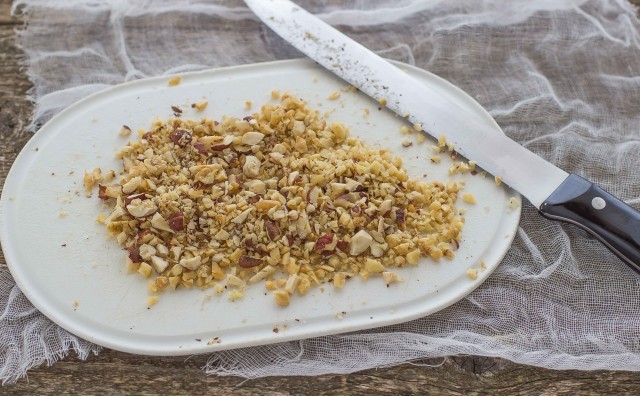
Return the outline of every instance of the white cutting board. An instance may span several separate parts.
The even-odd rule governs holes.
[[[439,166],[430,162],[432,140],[404,149],[399,130],[403,120],[360,93],[343,92],[337,101],[325,99],[346,84],[309,60],[288,60],[183,74],[179,86],[169,87],[165,76],[118,85],[82,100],[55,116],[29,141],[16,160],[6,180],[1,199],[0,237],[5,258],[19,287],[41,312],[70,332],[101,345],[126,352],[156,355],[182,355],[277,342],[357,330],[402,322],[433,313],[464,297],[484,281],[500,262],[515,235],[521,209],[508,210],[508,199],[519,195],[503,186],[497,187],[492,176],[448,176],[447,168],[452,164],[445,157]],[[99,199],[83,197],[82,173],[95,167],[120,170],[113,153],[127,141],[117,135],[123,123],[134,129],[147,128],[156,116],[170,117],[172,104],[185,108],[184,117],[243,116],[259,110],[260,105],[269,101],[273,89],[292,92],[309,102],[309,107],[330,111],[329,120],[340,120],[370,145],[386,147],[402,157],[411,177],[432,180],[466,179],[465,191],[474,194],[479,204],[457,204],[467,210],[461,246],[454,260],[424,260],[419,266],[398,270],[404,282],[386,287],[381,278],[352,279],[343,290],[334,290],[331,284],[313,288],[305,297],[295,296],[287,309],[277,306],[261,284],[248,287],[243,300],[230,302],[226,295],[215,296],[212,290],[187,289],[163,292],[157,305],[147,310],[147,280],[137,275],[126,275],[124,265],[125,253],[94,218],[102,211]],[[498,128],[492,118],[464,92],[436,76],[405,64],[395,63],[425,84],[425,96],[433,89],[446,93],[470,113],[480,114],[488,124]],[[188,105],[205,98],[210,102],[204,113],[195,113]],[[469,268],[479,268],[480,259],[488,266],[474,281],[466,274]],[[251,110],[244,109],[246,100],[254,103]]]

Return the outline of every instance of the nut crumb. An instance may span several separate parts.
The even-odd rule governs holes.
[[[341,95],[339,91],[334,91],[326,98],[329,100],[335,100],[339,98],[340,96]]]
[[[409,147],[413,145],[413,142],[409,141],[411,140],[405,139],[402,142],[402,146],[406,148],[407,147]]]
[[[283,307],[285,307],[289,305],[290,301],[290,296],[288,292],[283,290],[278,290],[273,292],[274,297],[277,304]]]
[[[271,93],[271,99],[276,100],[280,98],[281,94],[279,90],[272,90]]]
[[[414,123],[416,124],[413,124],[413,129],[418,132],[420,132],[424,129],[423,128],[422,124],[418,123]]]
[[[58,216],[61,218],[62,218],[66,217],[68,213],[63,211],[59,212]]]
[[[508,201],[508,208],[510,209],[514,209],[518,208],[520,204],[520,200],[516,197],[510,197]]]
[[[502,184],[502,179],[503,181],[502,177],[496,176],[494,178],[496,185],[498,185]]]
[[[476,280],[478,276],[478,270],[479,269],[471,268],[467,270],[467,274],[472,280]]]
[[[382,106],[386,106],[387,104],[387,99],[385,98],[381,98],[379,101],[380,105]]]
[[[168,86],[176,86],[180,84],[181,82],[181,77],[179,76],[173,76],[175,77],[171,77],[168,81]]]
[[[245,108],[247,109],[251,109],[252,105],[252,102],[250,101],[246,101],[245,104]]]
[[[72,307],[75,308],[79,307],[79,302],[77,300],[73,300],[72,303]]]
[[[390,284],[398,282],[401,282],[402,280],[398,274],[394,272],[390,272],[389,271],[385,272],[382,272],[382,274],[383,280],[388,288]]]
[[[448,143],[445,136],[444,135],[440,135],[438,138],[438,147],[440,150],[441,151],[446,147],[448,146]]]
[[[483,271],[487,269],[487,267],[483,260],[480,260],[479,265],[480,263],[481,270]]]
[[[208,101],[206,100],[202,100],[193,104],[190,106],[198,111],[204,111],[208,105]]]
[[[132,131],[131,130],[127,125],[123,125],[119,132],[119,136],[125,137],[130,135]]]
[[[158,302],[159,298],[158,296],[151,296],[146,299],[147,308],[149,309],[153,306]]]
[[[243,293],[238,290],[231,290],[229,294],[229,300],[232,301],[236,301],[241,299],[244,297]]]
[[[88,198],[92,196],[92,189],[99,183],[103,181],[103,177],[102,172],[100,168],[95,168],[91,173],[87,172],[84,173],[83,182],[85,190],[85,194]]]
[[[477,202],[477,201],[474,195],[469,193],[466,193],[462,195],[462,197],[463,201],[470,204],[476,204]]]

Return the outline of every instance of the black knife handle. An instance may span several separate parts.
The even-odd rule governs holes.
[[[571,223],[580,227],[593,235],[634,270],[640,273],[640,213],[628,205],[582,177],[572,174],[547,198],[540,208],[540,213],[547,218]]]

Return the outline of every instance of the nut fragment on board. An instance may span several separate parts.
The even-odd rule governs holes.
[[[395,272],[385,271],[387,272],[382,272],[382,276],[385,284],[388,286],[393,283],[400,282],[402,281],[401,277],[396,273]]]
[[[474,195],[470,193],[466,193],[462,195],[462,197],[463,201],[470,204],[476,204],[477,202],[477,201]]]
[[[119,132],[119,135],[124,137],[130,135],[132,131],[131,130],[127,125],[123,125]]]
[[[176,86],[180,84],[181,82],[181,77],[179,76],[174,76],[169,79],[167,84],[169,85],[167,86]]]
[[[520,205],[520,200],[516,197],[510,197],[508,201],[508,208],[511,209],[515,209],[519,207]]]
[[[101,182],[103,181],[103,177],[102,172],[100,168],[96,168],[91,172],[84,172],[83,183],[86,197],[91,197],[93,188]]]
[[[206,100],[201,100],[201,101],[193,103],[191,106],[193,108],[197,110],[197,111],[201,111],[205,110],[208,105],[208,101]]]
[[[227,293],[231,301],[243,298],[245,288],[262,282],[279,306],[288,306],[295,295],[301,296],[325,282],[332,282],[335,288],[343,288],[357,275],[366,278],[379,277],[387,285],[401,280],[394,269],[419,264],[421,256],[430,260],[451,259],[458,246],[464,220],[455,208],[459,187],[456,183],[426,183],[409,178],[401,160],[386,150],[370,148],[361,139],[351,136],[347,126],[338,122],[329,123],[297,97],[273,91],[270,96],[281,103],[263,105],[259,111],[243,118],[225,117],[218,121],[207,118],[194,120],[178,117],[154,121],[148,129],[139,132],[140,140],[124,145],[116,155],[122,162],[121,178],[99,186],[99,198],[112,209],[98,218],[125,251],[127,272],[150,278],[149,291],[155,293],[178,288],[213,288],[215,294]],[[105,178],[97,167],[93,172],[85,174],[85,187],[88,192]]]

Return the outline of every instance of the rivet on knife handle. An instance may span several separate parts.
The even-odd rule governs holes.
[[[640,213],[631,207],[592,183],[572,173],[548,198],[540,207],[541,214],[548,218],[575,224],[592,234],[633,269],[640,273]]]

